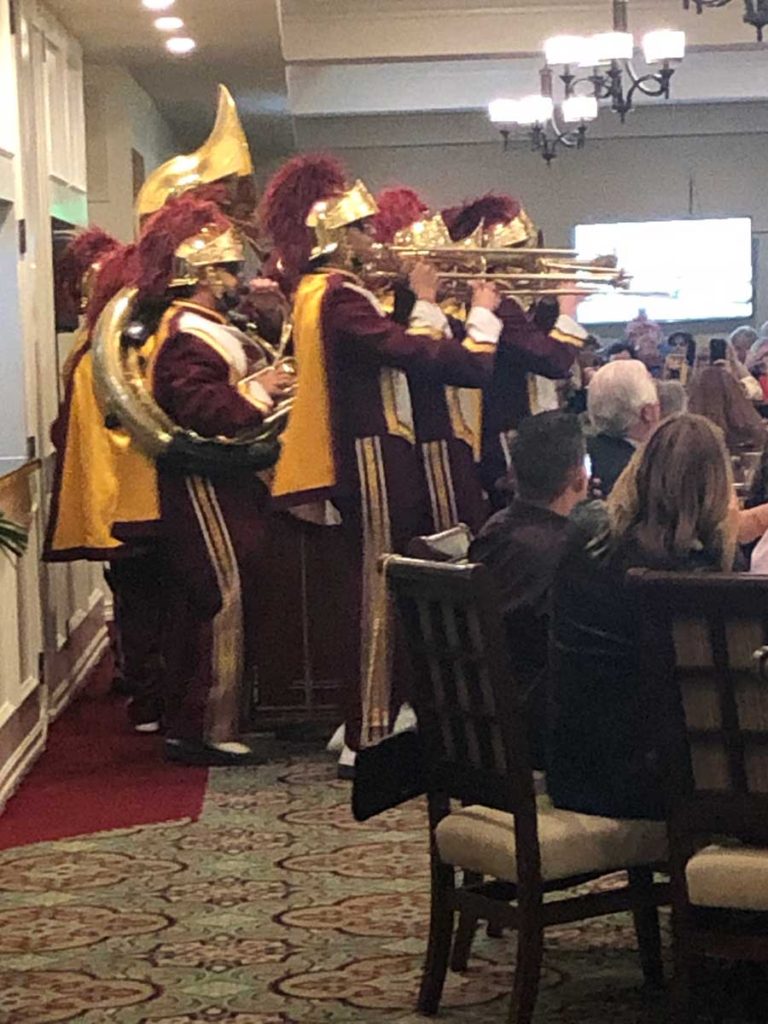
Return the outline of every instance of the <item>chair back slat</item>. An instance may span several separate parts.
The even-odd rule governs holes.
[[[467,562],[472,537],[472,533],[467,525],[461,523],[435,534],[418,536],[411,539],[406,552],[409,557],[437,562],[463,563]]]
[[[764,814],[768,832],[768,680],[763,676],[757,655],[768,641],[768,578],[736,574],[673,574],[637,570],[630,573],[631,584],[639,588],[648,685],[659,687],[658,700],[666,702],[667,713],[670,796],[673,803],[683,804],[695,799],[697,828],[705,819],[708,800],[719,827],[728,824],[736,835],[751,830]]]
[[[526,735],[510,665],[505,631],[492,581],[483,566],[442,564],[390,556],[385,563],[388,581],[400,615],[414,672],[413,700],[419,723],[429,790],[466,803],[478,803],[513,812],[534,806],[532,774],[527,758]]]

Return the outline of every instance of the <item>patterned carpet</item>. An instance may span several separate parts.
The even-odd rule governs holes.
[[[285,1024],[360,1022],[400,1024],[422,1020],[412,1009],[421,968],[428,913],[426,835],[423,806],[413,803],[363,826],[354,824],[348,810],[349,786],[334,780],[334,765],[323,755],[292,758],[259,770],[213,770],[203,813],[199,822],[149,826],[26,847],[0,853],[0,1022],[11,1024],[76,1021],[88,1024]],[[549,931],[537,1022],[660,1024],[669,1018],[664,1000],[642,991],[631,923],[624,915]],[[506,1022],[514,939],[478,937],[471,969],[465,976],[449,976],[440,1020],[465,1024]]]

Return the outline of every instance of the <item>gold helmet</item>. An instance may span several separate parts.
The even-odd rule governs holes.
[[[193,154],[174,156],[151,173],[142,186],[136,201],[136,215],[139,220],[161,209],[168,200],[198,187],[215,183],[230,178],[248,178],[253,174],[254,168],[246,137],[233,99],[228,89],[223,85],[219,85],[218,108],[215,124],[207,141]]]
[[[339,247],[343,238],[343,229],[361,220],[374,216],[379,211],[376,201],[363,182],[358,179],[353,186],[340,194],[315,202],[304,223],[314,232],[314,243],[309,257],[313,260],[335,252]]]
[[[220,265],[242,263],[245,259],[245,247],[243,237],[233,225],[222,230],[218,225],[211,223],[205,225],[195,234],[183,240],[175,252],[175,272],[169,287],[180,287],[193,285],[203,278],[210,277],[207,271]]]
[[[506,222],[499,222],[485,228],[483,234],[483,243],[486,248],[529,247],[536,247],[538,243],[539,230],[522,206],[516,216]]]
[[[470,235],[458,241],[453,240],[441,213],[436,213],[430,217],[417,221],[396,233],[394,237],[394,244],[414,249],[437,250],[445,248],[454,249],[458,247],[475,248],[482,244],[482,229],[479,225]]]

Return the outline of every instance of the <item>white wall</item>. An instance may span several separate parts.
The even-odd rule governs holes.
[[[25,400],[24,354],[19,308],[20,304],[17,269],[18,253],[17,223],[14,215],[13,204],[0,201],[0,410],[0,473],[4,472],[4,461],[23,456],[26,451],[27,423]]]
[[[544,229],[547,245],[571,245],[574,224],[612,220],[645,220],[694,216],[751,216],[757,244],[757,324],[768,318],[768,189],[765,182],[768,163],[768,104],[727,104],[704,107],[679,105],[633,113],[623,129],[606,112],[592,129],[584,151],[561,153],[548,170],[542,158],[519,142],[506,154],[494,129],[479,113],[433,117],[320,119],[298,122],[301,147],[334,149],[344,158],[353,174],[360,175],[374,190],[388,184],[407,184],[419,190],[437,208],[495,188],[519,196],[535,221]],[[715,257],[727,261],[727,252]]]
[[[131,240],[134,233],[132,149],[143,155],[146,174],[177,152],[175,140],[171,129],[149,96],[124,69],[119,67],[85,64],[85,94],[87,158],[89,189],[89,212],[91,221],[124,241]]]
[[[85,150],[81,51],[78,43],[37,0],[15,0],[16,32],[10,33],[7,3],[0,6],[0,286],[0,508],[30,527],[30,544],[24,557],[0,556],[0,810],[45,743],[49,718],[64,707],[104,651],[107,639],[103,610],[104,581],[99,565],[44,566],[39,563],[54,461],[48,433],[58,405],[58,376],[53,293],[52,216],[80,225],[87,221]],[[25,460],[34,447],[39,459]],[[15,460],[2,458],[4,453],[23,457]],[[26,465],[9,473],[20,462]]]

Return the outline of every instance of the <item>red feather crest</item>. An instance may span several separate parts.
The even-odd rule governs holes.
[[[312,244],[312,232],[304,224],[312,207],[317,201],[341,194],[347,187],[347,177],[343,165],[333,156],[321,154],[310,154],[293,157],[275,173],[267,184],[259,209],[262,228],[271,238],[287,270],[295,273],[309,260]]]
[[[428,207],[414,190],[406,187],[391,187],[381,191],[376,199],[380,211],[372,218],[376,240],[381,243],[391,243],[397,232],[411,225],[422,218],[428,211]]]
[[[138,270],[137,247],[134,243],[127,245],[119,245],[106,255],[97,274],[86,310],[86,321],[90,329],[94,327],[101,313],[107,304],[121,288],[135,284]]]
[[[110,252],[120,247],[118,240],[97,227],[91,227],[77,234],[66,248],[58,262],[57,273],[63,291],[72,300],[74,307],[78,306],[82,297],[82,286],[84,274],[96,263],[103,261]]]
[[[494,225],[508,223],[520,213],[521,204],[511,196],[489,193],[470,202],[442,211],[442,215],[452,239],[457,242],[466,239],[481,224],[488,228]]]

